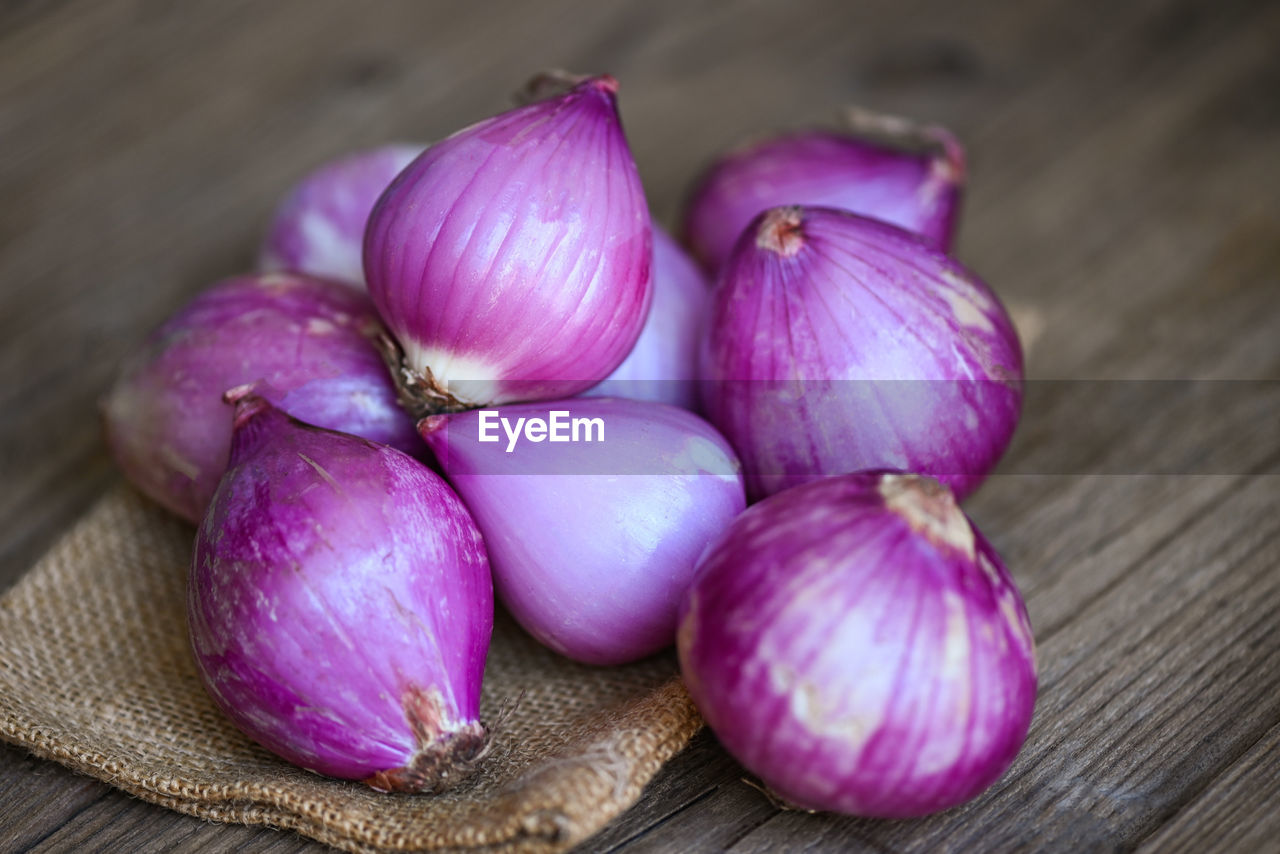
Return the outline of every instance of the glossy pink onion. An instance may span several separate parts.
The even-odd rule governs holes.
[[[412,453],[426,453],[410,419],[396,404],[395,390],[382,359],[366,334],[379,326],[369,298],[347,286],[302,275],[277,273],[237,277],[222,281],[197,296],[156,331],[130,361],[102,403],[108,445],[124,473],[138,488],[173,512],[193,522],[200,520],[227,465],[232,428],[231,410],[221,401],[224,391],[241,384],[260,381],[260,393],[295,416],[312,424],[359,435]]]
[[[434,791],[449,787],[468,772],[487,740],[479,717],[481,680],[493,621],[492,587],[481,536],[463,505],[438,475],[404,453],[354,437],[315,428],[289,418],[263,399],[239,389],[231,463],[197,535],[189,584],[188,611],[191,640],[201,676],[215,702],[248,737],[294,764],[325,775],[363,781],[381,790]]]
[[[688,411],[660,404],[615,398],[580,398],[552,403],[526,404],[426,418],[420,426],[449,480],[469,507],[485,537],[499,596],[518,622],[534,637],[563,655],[591,664],[619,664],[651,654],[675,642],[676,611],[701,551],[745,506],[738,463],[728,445],[709,424]],[[486,420],[496,441],[480,440]]]
[[[353,153],[322,165],[302,178],[281,201],[272,218],[261,250],[259,268],[266,271],[287,270],[306,273],[359,285],[363,285],[362,245],[367,220],[376,201],[399,172],[424,150],[424,145],[392,144]]]
[[[857,111],[846,132],[813,130],[791,133],[747,145],[720,158],[700,178],[686,206],[682,237],[706,269],[717,270],[727,259],[743,229],[763,210],[787,204],[838,208],[879,219],[917,233],[945,252],[951,249],[965,177],[965,157],[959,142],[944,128],[916,126],[902,119]]]
[[[678,648],[686,687],[720,742],[777,795],[801,808],[889,818],[920,816],[953,807],[978,795],[1004,774],[1025,740],[1034,707],[1037,680],[1032,633],[1020,595],[997,554],[958,508],[950,492],[933,480],[913,475],[861,472],[802,486],[769,498],[744,512],[704,555],[681,615]]]
[[[871,468],[891,468],[934,475],[962,496],[972,493],[995,465],[1010,441],[1020,414],[1023,364],[1015,328],[994,293],[972,273],[910,233],[881,222],[832,209],[789,207],[762,213],[744,234],[715,289],[701,364],[704,412],[734,445],[744,465],[749,494],[757,498],[823,476]]]
[[[549,399],[574,395],[601,381],[623,361],[641,331],[651,298],[651,245],[649,213],[636,168],[624,137],[616,106],[616,80],[603,76],[583,80],[565,94],[513,110],[464,129],[434,145],[402,172],[378,202],[370,219],[364,246],[364,266],[369,289],[385,322],[403,349],[407,388],[415,391],[421,414],[520,400]]]
[[[708,284],[695,264],[661,228],[654,226],[653,231],[653,302],[640,336],[624,362],[603,382],[586,393],[590,396],[614,396],[665,403],[693,410],[698,408],[697,361],[708,297]]]

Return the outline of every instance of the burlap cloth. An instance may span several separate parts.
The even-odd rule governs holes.
[[[691,738],[701,723],[677,676],[673,656],[664,655],[624,668],[591,668],[574,664],[538,646],[505,616],[499,616],[487,665],[483,704],[487,719],[523,690],[523,697],[501,729],[480,773],[462,788],[436,797],[377,793],[359,784],[330,780],[290,766],[249,741],[225,719],[204,693],[189,650],[185,622],[185,572],[194,529],[173,519],[123,485],[106,495],[0,602],[0,737],[154,803],[206,819],[289,828],[343,849],[363,852],[428,850],[561,851],[590,836],[638,799],[644,784]]]

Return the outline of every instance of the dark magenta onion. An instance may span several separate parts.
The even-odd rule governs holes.
[[[302,178],[281,201],[272,218],[260,253],[259,268],[266,271],[286,270],[306,273],[359,285],[364,283],[362,259],[363,236],[369,215],[376,201],[400,171],[422,152],[425,146],[414,144],[392,144],[353,153],[324,164]]]
[[[413,453],[426,453],[410,418],[397,406],[395,390],[380,355],[365,333],[379,325],[368,297],[345,285],[301,275],[277,273],[236,277],[220,282],[199,295],[161,326],[132,358],[102,403],[108,445],[121,469],[138,488],[171,511],[191,521],[199,522],[227,465],[232,429],[231,411],[222,401],[223,392],[242,383],[261,382],[260,393],[298,418],[317,425],[355,434]]]
[[[231,464],[197,533],[188,592],[189,628],[200,674],[214,701],[248,737],[294,764],[328,776],[363,781],[380,790],[437,791],[456,782],[469,771],[487,741],[479,716],[481,680],[492,628],[492,587],[482,538],[464,506],[439,476],[406,454],[378,444],[299,423],[245,389],[238,389]]]
[[[604,382],[585,393],[589,396],[614,396],[665,403],[692,410],[698,408],[697,360],[708,298],[707,282],[695,264],[665,231],[655,225],[653,229],[653,302],[641,334],[626,359]]]
[[[699,179],[686,206],[682,237],[707,270],[716,271],[727,259],[743,229],[763,210],[787,204],[837,208],[879,219],[917,233],[946,253],[950,251],[958,215],[965,175],[964,150],[952,134],[939,126],[917,126],[905,120],[858,110],[844,132],[816,130],[791,133],[750,144],[721,157]]]
[[[380,313],[403,350],[406,386],[423,414],[522,400],[551,399],[575,395],[604,379],[623,361],[641,331],[651,298],[651,243],[649,214],[637,170],[623,134],[616,103],[616,80],[604,75],[583,80],[566,93],[484,120],[434,145],[402,172],[379,200],[370,218],[364,246],[366,280]]]
[[[783,491],[747,510],[706,550],[681,613],[678,647],[684,680],[693,699],[722,744],[781,798],[802,808],[888,818],[919,816],[950,808],[977,796],[1005,773],[1024,741],[1033,712],[1037,684],[1033,637],[1021,597],[998,555],[959,509],[951,493],[935,481],[915,475],[858,472]]]
[[[757,498],[823,476],[871,468],[889,468],[926,473],[943,481],[962,497],[971,493],[994,467],[1010,441],[1021,410],[1023,363],[1016,331],[998,298],[977,276],[910,233],[875,220],[832,209],[789,207],[762,213],[745,232],[714,291],[701,365],[704,412],[734,445],[744,465],[749,494]]]
[[[460,494],[484,533],[499,597],[522,626],[542,643],[570,658],[593,664],[620,664],[655,652],[674,643],[677,608],[701,551],[745,506],[739,465],[727,443],[710,425],[689,411],[661,404],[616,398],[579,398],[555,403],[524,404],[427,418],[419,425],[449,481]],[[507,428],[495,427],[496,443],[478,440],[484,418],[507,418]],[[557,442],[547,428],[555,412],[564,412],[568,441]],[[586,424],[572,442],[572,419],[598,419],[601,432]],[[543,430],[527,433],[532,418],[544,421]]]

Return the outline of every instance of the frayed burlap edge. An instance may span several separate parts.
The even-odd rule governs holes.
[[[495,652],[511,661],[500,673],[525,673],[532,688],[486,682],[486,704],[491,707],[517,690],[537,692],[543,678],[557,687],[534,701],[524,721],[518,706],[508,742],[499,743],[479,784],[444,796],[377,795],[361,785],[321,778],[279,762],[229,727],[201,691],[194,695],[184,628],[180,640],[172,636],[185,617],[174,613],[174,579],[146,562],[171,565],[189,546],[190,530],[121,485],[105,496],[0,601],[0,738],[163,807],[205,819],[289,829],[350,852],[477,851],[560,852],[593,835],[635,802],[652,776],[693,737],[702,724],[667,655],[626,669],[583,668],[541,649],[511,625],[495,634]],[[191,744],[155,746],[149,732],[120,734],[117,729],[93,730],[97,712],[76,685],[105,667],[91,652],[119,639],[122,619],[112,609],[133,577],[131,561],[145,579],[131,604],[140,611],[136,648],[162,650],[160,672],[178,675],[142,682],[135,703],[157,705],[161,710],[121,705],[127,725],[167,726],[164,709],[172,704],[197,707]],[[96,595],[90,618],[67,617]],[[560,698],[575,714],[556,718]],[[554,720],[545,739],[538,728],[542,719]],[[96,615],[108,636],[93,636]],[[163,615],[147,614],[153,599]],[[129,692],[108,684],[111,696]],[[605,699],[593,707],[593,691]]]

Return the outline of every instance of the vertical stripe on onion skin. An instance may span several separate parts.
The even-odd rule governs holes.
[[[379,324],[367,295],[336,282],[297,274],[273,273],[237,277],[221,281],[197,296],[165,322],[132,357],[102,402],[106,440],[116,461],[133,484],[174,513],[196,523],[201,518],[226,467],[232,431],[231,411],[221,400],[227,389],[249,382],[259,382],[259,393],[295,416],[312,424],[359,435],[418,455],[426,452],[408,415],[397,405],[395,388],[369,335]]]
[[[260,252],[259,269],[266,271],[290,270],[332,279],[363,287],[362,245],[367,220],[377,200],[394,178],[425,149],[424,145],[399,143],[355,152],[324,164],[306,175],[282,199],[273,215]]]
[[[401,173],[379,200],[369,220],[364,245],[364,267],[369,288],[382,317],[401,346],[421,415],[514,401],[569,397],[599,382],[620,365],[640,333],[652,297],[650,219],[639,176],[622,131],[616,103],[617,82],[607,75],[581,80],[566,93],[486,119],[435,144]]]
[[[721,744],[781,798],[802,808],[884,818],[908,818],[948,809],[979,795],[1006,771],[1026,738],[1034,706],[1037,680],[1033,638],[1023,602],[1000,558],[958,507],[951,493],[935,481],[914,474],[867,472],[834,477],[785,491],[748,509],[705,551],[681,611],[678,648],[685,684]]]
[[[851,109],[847,128],[841,131],[811,130],[788,133],[749,144],[722,156],[700,177],[685,207],[682,238],[707,270],[715,272],[725,263],[743,229],[762,211],[782,204],[837,208],[885,221],[916,233],[944,252],[950,252],[957,221],[965,177],[965,156],[959,141],[943,127],[919,125],[902,118]]]
[[[870,468],[892,468],[930,474],[964,497],[978,487],[1008,446],[1020,415],[1023,367],[1021,349],[1011,321],[994,293],[974,274],[907,231],[833,208],[783,207],[761,214],[743,234],[714,291],[700,362],[704,412],[732,443],[743,462],[750,497],[758,498],[819,477]]]
[[[236,404],[231,464],[198,531],[188,587],[189,628],[199,672],[214,701],[248,737],[292,763],[324,775],[365,782],[381,790],[438,791],[461,781],[484,750],[488,735],[478,719],[481,681],[493,620],[492,585],[482,538],[466,509],[440,477],[409,456],[388,447],[298,423],[244,386],[229,393]]]
[[[602,442],[520,442],[508,453],[505,434],[500,442],[478,442],[480,414],[474,411],[426,418],[419,426],[450,482],[466,502],[486,539],[498,595],[522,627],[544,644],[569,658],[596,665],[622,664],[656,652],[674,643],[677,609],[702,549],[746,506],[739,466],[729,445],[709,424],[686,410],[661,404],[617,398],[579,398],[560,402],[506,406],[497,411],[505,418],[548,418],[551,411],[566,411],[576,418],[600,419]]]
[[[697,360],[708,299],[708,284],[696,265],[664,230],[655,225],[653,229],[653,302],[640,337],[625,360],[605,381],[586,392],[585,396],[615,396],[664,403],[695,411],[698,407]]]

